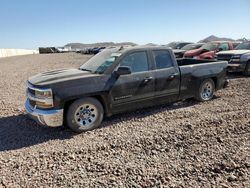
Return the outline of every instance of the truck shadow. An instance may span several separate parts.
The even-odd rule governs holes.
[[[199,103],[193,99],[185,99],[187,100],[176,102],[177,103],[172,103],[161,105],[154,106],[141,109],[132,111],[130,112],[126,112],[121,114],[117,114],[110,117],[105,118],[105,120],[102,127],[107,127],[122,121],[124,122],[135,119],[140,118],[142,118],[153,115],[153,114],[160,113],[166,111],[172,111],[181,108],[187,108]],[[220,97],[218,97],[218,96],[214,96],[214,100]]]
[[[48,127],[39,125],[32,120],[31,120],[27,115],[24,114],[20,115],[0,118],[0,151],[9,151],[23,148],[27,147],[32,146],[53,140],[61,140],[70,139],[77,135],[70,130],[63,126],[55,128]],[[114,126],[119,122],[125,122],[131,120],[131,119],[142,118],[149,116],[153,114],[168,110],[169,111],[174,110],[180,108],[189,107],[194,105],[198,103],[191,99],[189,100],[183,101],[171,104],[151,107],[129,112],[116,115],[105,119],[100,128],[101,130],[103,127]]]
[[[0,152],[5,151],[14,150],[22,148],[39,144],[51,140],[55,140],[57,139],[62,140],[71,138],[75,135],[69,130],[68,130],[64,127],[52,128],[44,126],[41,126],[29,119],[30,118],[26,115],[20,115],[16,116],[13,116],[0,118]]]

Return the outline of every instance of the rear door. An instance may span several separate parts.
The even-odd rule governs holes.
[[[180,80],[180,75],[178,66],[174,64],[174,60],[171,54],[168,50],[152,50],[152,57],[155,67],[154,75],[155,81],[155,97],[164,99],[165,102],[165,100],[170,102],[173,101],[177,100],[179,96]]]
[[[152,72],[152,66],[150,62],[150,59],[146,50],[144,51],[138,51],[132,52],[124,56],[120,62],[118,66],[127,66],[131,68],[132,73],[128,75],[124,75],[120,76],[116,82],[111,90],[111,95],[114,107],[117,106],[129,104],[129,105],[133,103],[149,99],[154,97],[154,76]]]

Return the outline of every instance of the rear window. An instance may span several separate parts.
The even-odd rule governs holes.
[[[172,58],[169,52],[170,51],[164,50],[154,50],[153,53],[154,59],[156,64],[156,68],[158,69],[162,69],[166,68],[173,67],[173,63]]]

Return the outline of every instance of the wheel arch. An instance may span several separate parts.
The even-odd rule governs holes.
[[[105,96],[101,94],[96,94],[98,95],[90,95],[86,96],[74,97],[72,100],[72,98],[65,101],[64,102],[63,108],[64,110],[64,119],[66,115],[70,105],[75,101],[80,99],[88,97],[93,98],[94,98],[100,102],[103,107],[104,111],[104,115],[107,116],[109,116],[110,112],[110,110],[106,101],[107,101]]]
[[[218,82],[218,78],[216,77],[211,77],[211,78],[213,81],[215,86],[215,90],[217,90],[218,83],[216,82]]]

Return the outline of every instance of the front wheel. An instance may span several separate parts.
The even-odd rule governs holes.
[[[78,133],[89,131],[99,127],[103,119],[104,110],[102,105],[97,99],[88,97],[89,98],[85,98],[77,100],[73,103],[70,106],[67,112],[66,117],[67,124],[69,128]]]
[[[213,80],[211,79],[206,79],[202,81],[199,87],[199,90],[198,90],[195,98],[197,98],[195,99],[202,102],[211,100],[213,98],[215,90],[215,85]]]

